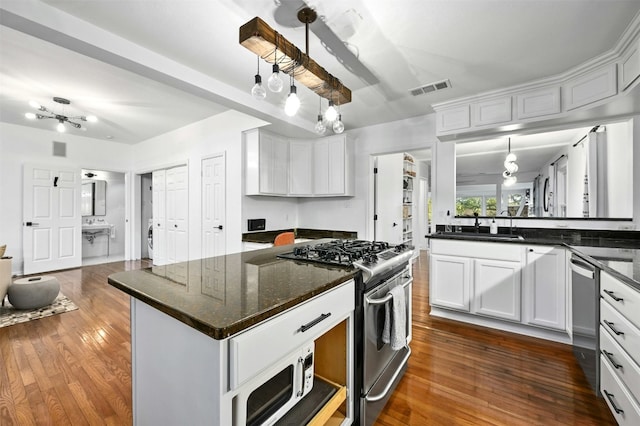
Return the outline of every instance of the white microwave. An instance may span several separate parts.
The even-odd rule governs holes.
[[[312,341],[262,372],[257,376],[242,386],[238,393],[234,398],[233,409],[233,424],[237,426],[246,426],[272,425],[281,418],[306,395],[312,390],[314,378],[314,342]]]

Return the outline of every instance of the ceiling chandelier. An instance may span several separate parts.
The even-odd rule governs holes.
[[[53,97],[53,101],[63,106],[63,109],[61,113],[56,113],[39,104],[38,102],[33,101],[29,101],[29,105],[38,110],[37,114],[32,112],[25,113],[25,117],[30,120],[41,119],[53,119],[59,121],[55,128],[59,132],[65,132],[66,130],[65,123],[68,124],[77,129],[84,129],[78,121],[91,122],[97,122],[97,117],[92,115],[82,116],[70,116],[64,115],[64,106],[69,105],[71,102],[67,99],[59,97]]]
[[[272,73],[267,82],[267,86],[274,94],[282,91],[284,84],[280,75],[281,71],[289,76],[290,82],[290,87],[285,106],[285,113],[289,116],[295,116],[300,106],[300,100],[297,95],[296,80],[321,97],[328,100],[328,107],[324,115],[319,114],[314,130],[319,134],[323,134],[329,124],[335,133],[343,133],[344,127],[339,109],[340,105],[351,102],[351,91],[338,80],[308,56],[309,44],[309,25],[315,21],[317,17],[316,12],[310,8],[306,7],[298,11],[297,17],[299,21],[305,24],[306,36],[306,52],[303,52],[262,20],[256,17],[240,27],[239,34],[239,43],[258,56],[258,69],[251,92],[254,98],[258,100],[265,99],[267,92],[263,86],[259,70],[260,58],[272,64]]]
[[[503,172],[504,184],[506,186],[512,186],[517,182],[517,178],[515,174],[518,170],[518,166],[516,162],[517,158],[515,154],[511,152],[510,139],[509,137],[508,142],[508,153],[505,159],[504,163],[505,171]]]

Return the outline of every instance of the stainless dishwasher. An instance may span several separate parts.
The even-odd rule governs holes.
[[[576,254],[572,254],[570,261],[571,272],[572,328],[573,352],[594,392],[599,396],[599,290],[600,269]]]

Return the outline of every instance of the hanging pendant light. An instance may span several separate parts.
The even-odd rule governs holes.
[[[327,122],[331,123],[337,119],[338,113],[334,105],[334,103],[332,99],[330,99],[328,105],[328,107],[326,111],[324,116]],[[331,95],[332,97],[332,92]]]
[[[280,75],[280,69],[278,63],[277,57],[278,45],[278,35],[276,32],[276,41],[274,53],[274,63],[272,67],[272,73],[268,80],[267,85],[270,90],[275,93],[279,93],[282,92],[284,84],[282,79]]]
[[[285,105],[285,112],[289,117],[295,116],[300,107],[300,100],[297,95],[297,90],[292,77],[290,77],[291,84],[290,88],[290,92],[286,100]]]
[[[266,95],[266,91],[262,85],[262,80],[259,71],[260,56],[257,56],[258,62],[257,68],[257,73],[255,76],[255,83],[251,90],[252,96],[257,100],[261,100],[265,99]]]
[[[343,132],[344,130],[344,125],[342,121],[342,117],[340,113],[337,118],[334,122],[332,126],[333,130],[336,134],[339,134]]]
[[[503,175],[504,180],[503,184],[506,186],[512,186],[517,182],[517,178],[515,174],[518,170],[518,166],[516,162],[517,156],[511,152],[510,143],[510,137],[508,140],[508,153],[503,164],[504,164],[505,169],[502,175]]]
[[[323,116],[321,112],[321,98],[319,98],[319,112],[317,117],[317,121],[315,125],[314,130],[317,134],[322,135],[326,132],[326,125],[325,125]]]

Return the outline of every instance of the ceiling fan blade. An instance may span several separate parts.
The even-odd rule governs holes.
[[[374,85],[379,83],[379,79],[369,70],[347,46],[343,41],[338,38],[335,34],[326,24],[322,19],[318,19],[309,26],[311,30],[319,39],[328,52],[335,56],[342,65],[349,71],[369,84]]]

